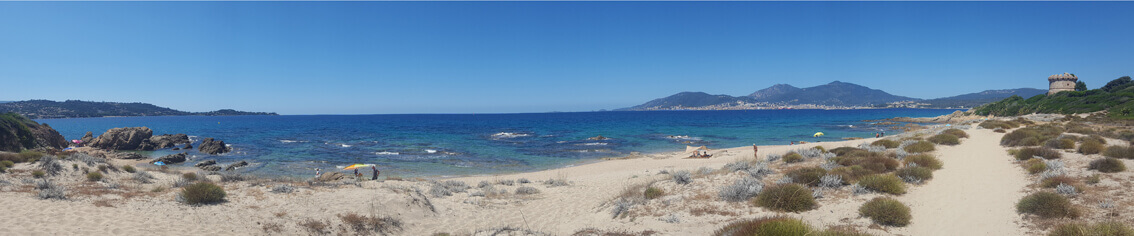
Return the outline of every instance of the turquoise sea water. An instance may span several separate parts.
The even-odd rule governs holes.
[[[348,115],[233,116],[223,117],[192,116],[174,117],[128,117],[49,119],[37,120],[51,125],[68,139],[80,139],[88,130],[98,135],[110,128],[144,126],[154,130],[154,134],[181,133],[191,135],[196,143],[207,136],[223,140],[234,148],[234,152],[216,156],[189,151],[190,161],[183,164],[189,166],[204,159],[215,159],[224,164],[245,160],[253,165],[240,171],[263,175],[308,176],[317,168],[331,168],[357,163],[379,164],[384,175],[403,176],[435,176],[489,174],[541,170],[571,165],[606,157],[623,156],[633,152],[653,153],[684,150],[685,145],[706,145],[713,149],[751,145],[778,145],[800,140],[813,141],[837,141],[844,137],[869,137],[882,128],[863,121],[896,117],[924,117],[948,114],[955,110],[925,109],[871,109],[866,110],[777,110],[719,111],[590,112],[509,114]],[[181,151],[159,150],[141,153],[155,157]],[[586,140],[599,134],[612,139],[600,141]],[[812,138],[814,132],[824,132],[827,136]]]

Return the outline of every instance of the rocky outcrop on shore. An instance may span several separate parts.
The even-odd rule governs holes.
[[[212,138],[205,138],[202,142],[198,147],[198,151],[204,153],[212,155],[220,154],[225,153],[231,151],[231,148],[227,147],[227,146],[224,142],[219,140],[215,140]]]
[[[184,153],[173,154],[161,157],[153,160],[151,163],[159,162],[159,161],[164,163],[167,164],[173,164],[185,162],[187,159],[187,153],[183,152]]]
[[[240,161],[240,162],[232,164],[225,168],[225,171],[233,171],[237,169],[238,168],[244,167],[249,165],[249,163],[245,161]]]
[[[174,147],[177,145],[184,144],[188,145],[190,141],[187,134],[167,134],[154,136],[152,130],[146,127],[124,127],[122,128],[114,128],[109,130],[88,142],[87,140],[83,142],[92,147],[110,150],[137,150],[150,151],[154,150]],[[83,139],[89,139],[91,134],[89,131]]]
[[[123,128],[113,128],[100,135],[87,145],[89,146],[102,149],[113,150],[143,150],[144,147],[152,147],[153,145],[149,141],[152,136],[153,131],[146,127],[125,127]]]
[[[324,173],[316,178],[315,180],[321,182],[327,182],[341,180],[346,178],[346,175],[342,173],[336,172],[330,172],[328,173]]]
[[[4,151],[17,152],[28,149],[46,148],[55,149],[61,149],[67,146],[68,144],[64,137],[48,125],[39,123],[14,113],[7,113],[5,114],[0,114],[0,151]]]
[[[87,144],[91,143],[94,140],[93,133],[89,131],[80,139],[83,142],[81,143]]]
[[[174,147],[180,144],[189,144],[190,142],[188,135],[184,134],[165,134],[165,135],[152,136],[149,140],[154,146],[155,149],[161,149]]]

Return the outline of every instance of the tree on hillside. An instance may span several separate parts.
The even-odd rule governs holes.
[[[1113,80],[1109,82],[1104,86],[1101,89],[1108,92],[1112,92],[1120,90],[1130,85],[1134,84],[1134,81],[1132,81],[1130,76],[1124,76],[1117,79]]]
[[[1077,81],[1074,90],[1077,91],[1086,91],[1087,89],[1087,87],[1085,83],[1081,81]]]

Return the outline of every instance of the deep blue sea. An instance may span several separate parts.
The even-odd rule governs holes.
[[[401,176],[443,176],[489,174],[541,170],[577,164],[605,157],[623,156],[633,152],[652,153],[684,150],[685,145],[706,145],[713,149],[751,145],[780,145],[795,141],[837,141],[844,137],[870,137],[880,128],[863,121],[896,117],[926,117],[948,114],[955,110],[931,109],[870,109],[865,110],[792,110],[593,112],[504,114],[336,115],[129,117],[55,119],[36,120],[49,124],[68,139],[79,139],[89,130],[97,136],[110,128],[144,126],[153,129],[155,135],[182,133],[190,135],[196,147],[202,138],[210,137],[222,140],[234,147],[233,152],[215,156],[190,151],[191,160],[181,165],[189,166],[204,159],[215,159],[224,164],[245,160],[254,165],[241,171],[264,175],[310,176],[318,168],[328,169],[356,163],[378,164],[384,175]],[[156,157],[181,151],[159,150],[142,154]],[[586,140],[599,134],[612,139],[600,141]],[[827,136],[812,138],[814,132],[824,132]],[[886,130],[888,135],[897,131]]]

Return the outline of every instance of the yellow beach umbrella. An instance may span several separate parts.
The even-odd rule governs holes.
[[[815,137],[819,137],[824,135],[824,133],[822,132],[818,132],[813,135]]]
[[[368,164],[353,164],[342,169],[345,170],[351,170],[359,168],[370,167],[374,165]]]

